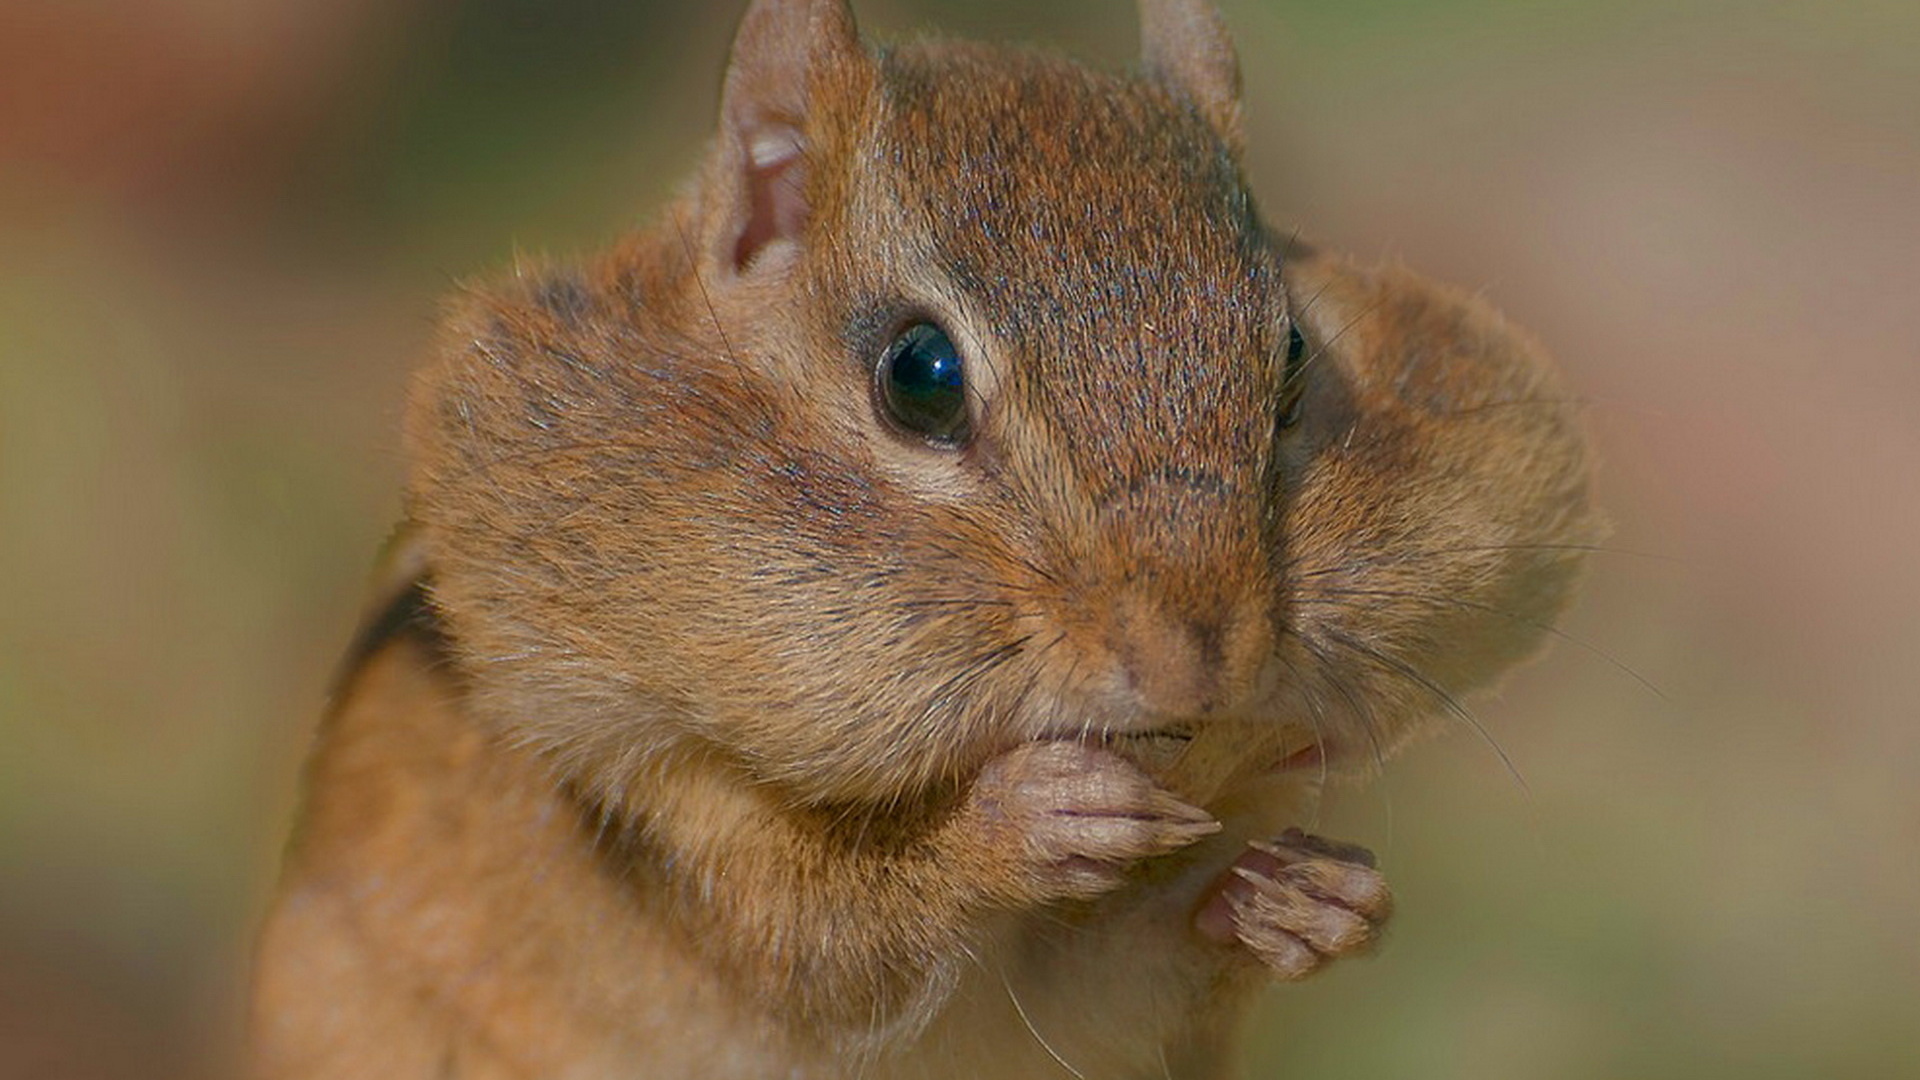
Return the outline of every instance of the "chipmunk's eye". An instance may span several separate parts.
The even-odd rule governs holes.
[[[1281,394],[1276,421],[1281,429],[1292,427],[1299,422],[1304,396],[1304,371],[1308,359],[1306,342],[1296,319],[1290,319]]]
[[[929,322],[917,322],[902,330],[887,347],[876,372],[878,396],[890,420],[902,429],[944,446],[956,446],[966,441],[969,433],[963,359],[950,338],[940,327]]]

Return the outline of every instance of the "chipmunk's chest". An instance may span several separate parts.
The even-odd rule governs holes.
[[[1291,800],[1283,797],[1257,808],[1196,849],[1174,874],[1132,887],[1082,911],[1058,910],[1027,915],[992,927],[966,961],[950,997],[926,1030],[900,1047],[865,1075],[887,1077],[1019,1080],[1076,1076],[1089,1080],[1163,1080],[1212,1075],[1218,1034],[1192,1006],[1232,1011],[1260,984],[1249,979],[1243,989],[1219,983],[1219,967],[1195,947],[1191,917],[1203,894],[1250,837],[1263,834]]]

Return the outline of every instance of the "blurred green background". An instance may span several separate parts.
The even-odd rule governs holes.
[[[1380,784],[1331,797],[1319,827],[1374,845],[1396,881],[1402,912],[1381,956],[1274,993],[1256,1028],[1257,1075],[1304,1077],[1870,1077],[1920,1075],[1920,125],[1920,4],[1629,0],[1223,0],[1245,63],[1254,177],[1269,216],[1339,249],[1408,263],[1485,293],[1547,341],[1590,406],[1616,531],[1561,645],[1479,710],[1525,782],[1465,733],[1414,748]],[[375,549],[397,509],[397,422],[407,374],[448,283],[528,251],[587,251],[645,215],[688,169],[706,132],[735,5],[523,0],[0,0],[0,1077],[169,1078],[222,1073],[234,1038],[247,950],[291,815],[296,770]],[[1126,0],[861,0],[870,32],[935,24],[972,35],[1037,39],[1116,65],[1134,49]]]

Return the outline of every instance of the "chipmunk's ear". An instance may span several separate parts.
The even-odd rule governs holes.
[[[718,214],[708,214],[708,221],[719,226],[717,254],[724,268],[743,273],[764,260],[793,250],[809,215],[807,196],[810,113],[822,73],[834,67],[864,61],[854,20],[845,0],[754,0],[736,32],[723,89],[718,154],[708,190],[719,197]]]
[[[1208,0],[1138,0],[1143,66],[1194,105],[1233,150],[1238,151],[1242,143],[1239,63],[1223,19]]]

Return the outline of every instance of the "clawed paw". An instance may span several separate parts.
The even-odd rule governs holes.
[[[1188,805],[1160,787],[1129,761],[1109,751],[1075,742],[1045,740],[1018,748],[989,763],[976,783],[973,796],[976,809],[995,829],[1014,833],[1026,864],[1028,885],[1042,899],[1092,898],[1119,886],[1130,864],[1179,850],[1220,829],[1220,824],[1204,811]]]
[[[1290,981],[1310,975],[1330,959],[1364,952],[1376,943],[1392,905],[1390,892],[1370,852],[1358,846],[1336,843],[1291,828],[1274,842],[1254,842],[1228,869],[1195,918],[1200,934],[1221,944],[1234,944],[1247,950],[1277,977]]]

